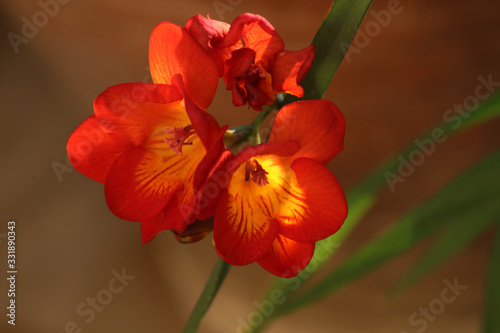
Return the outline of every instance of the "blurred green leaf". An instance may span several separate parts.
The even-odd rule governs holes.
[[[486,297],[485,312],[485,316],[483,326],[483,333],[496,333],[500,332],[500,263],[500,223],[497,223],[497,228],[496,235],[493,246],[487,278],[488,279],[485,293]]]
[[[494,220],[500,218],[500,192],[497,187],[500,182],[500,150],[476,165],[455,179],[437,194],[407,215],[382,236],[367,245],[347,259],[318,283],[308,290],[287,302],[279,308],[275,316],[284,314],[324,297],[348,283],[379,267],[391,259],[412,247],[418,242],[449,225],[475,223]]]
[[[500,93],[496,93],[490,97],[490,98],[483,102],[477,110],[470,113],[470,117],[469,117],[464,125],[464,129],[474,126],[474,125],[482,123],[499,116],[500,114]]]
[[[409,287],[431,270],[454,255],[458,252],[463,249],[478,237],[492,222],[492,220],[486,219],[477,219],[469,221],[460,221],[449,226],[440,237],[411,270],[398,284],[394,289],[398,293],[403,291]]]

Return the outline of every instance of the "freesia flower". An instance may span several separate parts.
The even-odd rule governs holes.
[[[211,224],[194,226],[187,229],[198,218],[195,211],[194,178],[196,169],[209,148],[216,152],[223,149],[223,135],[225,128],[220,129],[214,118],[203,110],[211,103],[219,79],[217,65],[185,29],[167,22],[158,25],[152,33],[150,43],[150,64],[152,77],[155,84],[139,83],[129,83],[112,86],[99,95],[94,103],[94,114],[85,120],[72,134],[67,145],[68,156],[73,166],[81,173],[105,185],[105,197],[110,210],[118,217],[127,220],[141,222],[143,244],[149,241],[161,230],[172,229],[179,240],[197,239],[211,230]]]
[[[294,276],[307,265],[313,255],[315,242],[331,235],[340,228],[347,215],[347,205],[343,190],[334,176],[325,165],[342,150],[345,127],[344,118],[334,104],[325,100],[313,100],[296,102],[283,107],[277,115],[267,143],[247,148],[227,162],[225,172],[231,179],[220,195],[215,212],[214,233],[214,240],[217,252],[227,262],[234,265],[244,265],[255,262],[273,274],[284,277]],[[212,176],[217,183],[220,177]]]
[[[219,67],[219,73],[226,85],[227,89],[232,91],[233,104],[237,106],[248,105],[256,110],[262,110],[262,106],[270,105],[275,101],[277,94],[285,92],[299,97],[303,97],[303,90],[299,85],[312,64],[314,56],[314,45],[295,52],[285,50],[284,42],[270,23],[264,18],[258,15],[246,13],[239,16],[229,26],[223,22],[217,21],[197,15],[190,19],[186,25],[187,30],[214,58]]]

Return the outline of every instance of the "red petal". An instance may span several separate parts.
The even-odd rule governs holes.
[[[281,143],[271,142],[259,144],[259,145],[248,147],[243,150],[232,160],[227,164],[227,168],[228,172],[232,175],[241,165],[250,159],[257,156],[262,155],[274,155],[282,157],[291,156],[297,152],[300,147],[297,141],[287,141],[289,142]]]
[[[236,44],[240,45],[240,47],[244,47],[252,49],[256,52],[256,63],[261,62],[266,70],[269,70],[271,64],[274,59],[274,56],[284,50],[284,42],[270,23],[262,16],[246,13],[237,17],[232,23],[227,35],[218,47],[222,48],[226,47],[230,47]]]
[[[299,158],[292,163],[291,167],[296,176],[297,186],[301,193],[296,199],[301,202],[303,209],[299,210],[292,206],[292,217],[281,218],[280,230],[280,234],[292,239],[305,242],[313,242],[327,237],[335,233],[342,225],[347,215],[347,203],[343,190],[331,171],[321,164],[313,160],[306,158]],[[295,207],[302,207],[296,204]]]
[[[267,254],[258,260],[257,263],[266,270],[278,276],[288,278],[297,275],[299,271],[304,269],[310,261],[313,255],[315,246],[314,243],[304,243],[295,241],[287,238],[281,235],[278,235]]]
[[[225,71],[223,79],[226,85],[228,90],[234,90],[239,88],[238,81],[243,78],[246,78],[247,72],[254,62],[255,58],[255,51],[251,49],[247,48],[243,48],[232,52],[232,57],[225,62]],[[247,98],[246,94],[242,97]]]
[[[182,190],[179,194],[185,200],[193,200],[194,194],[192,189],[195,169],[205,154],[205,150],[199,139],[195,137],[192,144],[184,146],[182,154],[177,154],[170,149],[165,148],[165,141],[160,149],[148,150],[137,147],[131,148],[118,158],[110,169],[105,188],[106,200],[111,211],[121,218],[133,221],[142,221],[157,216],[176,192]],[[174,227],[182,228],[182,225],[175,225]]]
[[[168,156],[162,156],[138,147],[132,147],[120,156],[113,165],[106,180],[105,193],[107,203],[111,211],[117,216],[123,219],[133,221],[139,221],[153,218],[159,214],[173,195],[184,187],[182,180],[176,173],[184,166],[181,160],[182,156],[172,153]]]
[[[272,82],[273,90],[279,92],[285,92],[299,97],[303,97],[303,90],[299,85],[311,66],[314,58],[314,47],[313,45],[296,52],[290,51],[286,51],[277,56],[272,71]]]
[[[220,148],[223,148],[223,139],[220,135],[220,127],[217,121],[212,115],[198,107],[187,94],[184,89],[184,85],[179,75],[178,77],[174,77],[174,82],[185,95],[185,104],[186,112],[195,131],[200,138],[206,150],[210,149],[215,143],[219,144]]]
[[[323,164],[327,163],[336,155],[343,150],[343,145],[345,130],[345,121],[343,116],[339,110],[332,102],[325,100],[309,100],[295,102],[284,106],[278,113],[274,121],[268,142],[286,142],[292,140],[297,140],[300,144],[300,150],[293,156],[296,158],[301,157],[305,157],[313,159]]]
[[[219,70],[215,62],[210,55],[205,52],[200,44],[184,29],[174,24],[167,22],[163,22],[156,26],[151,35],[149,50],[149,58],[152,78],[155,83],[160,83],[171,84],[173,76],[180,74],[183,78],[186,90],[195,103],[202,108],[205,109],[209,106],[215,94],[218,82],[219,74]]]
[[[230,50],[225,51],[218,49],[214,50],[217,46],[227,34],[230,26],[228,23],[210,19],[209,17],[205,18],[199,14],[194,16],[186,23],[185,28],[197,41],[204,49],[207,52],[212,55],[219,68],[219,76],[223,76],[224,70],[224,62],[230,55]]]
[[[167,223],[163,222],[165,217],[162,211],[160,214],[150,219],[141,222],[141,232],[142,244],[145,244],[151,241],[159,232],[170,229]]]
[[[97,97],[94,103],[94,108],[96,116],[109,124],[108,131],[113,137],[126,138],[135,145],[141,145],[151,136],[154,131],[160,128],[163,132],[166,127],[183,127],[189,124],[189,120],[184,107],[181,103],[183,97],[177,88],[167,85],[150,84],[140,83],[128,83],[112,86],[107,89]]]
[[[104,183],[110,168],[115,160],[127,147],[131,146],[131,141],[124,137],[114,137],[109,134],[112,124],[108,121],[96,118],[95,115],[92,115],[79,125],[71,135],[67,144],[67,151],[69,159],[74,168],[84,175],[101,183]]]
[[[205,18],[198,14],[189,19],[185,26],[185,28],[197,41],[205,50],[205,51],[209,52],[213,49],[213,45],[217,45],[227,34],[230,27],[230,24],[221,21],[215,20],[210,19],[209,17]]]
[[[232,176],[226,170],[227,163],[235,156],[228,150],[225,150],[221,152],[211,148],[197,167],[195,175],[194,186],[197,196],[196,211],[198,215],[198,219],[206,219],[215,215],[215,211],[219,196],[228,185]]]
[[[145,220],[141,222],[142,243],[145,244],[152,240],[158,233],[164,230],[170,230],[181,233],[185,230],[187,226],[194,222],[196,218],[194,214],[194,199],[192,191],[188,188],[185,187],[173,195],[164,208],[158,215],[150,219]]]
[[[256,204],[255,199],[252,194],[244,191],[239,193],[232,190],[230,194],[226,189],[220,197],[216,212],[214,226],[214,242],[219,256],[229,263],[235,265],[245,265],[253,262],[260,258],[268,251],[276,236],[278,231],[278,224],[276,220],[270,218],[266,211],[265,205]]]

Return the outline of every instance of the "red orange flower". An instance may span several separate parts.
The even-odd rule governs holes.
[[[335,177],[325,166],[343,147],[345,123],[340,111],[331,102],[323,100],[315,100],[292,103],[282,108],[275,119],[268,143],[261,144],[244,150],[230,161],[226,171],[232,178],[219,197],[215,214],[214,237],[217,252],[226,262],[236,265],[244,265],[255,262],[274,274],[285,277],[294,276],[308,264],[313,253],[315,242],[336,232],[341,226],[347,214],[347,206],[343,191]]]
[[[232,91],[233,103],[236,106],[248,105],[256,110],[262,110],[262,106],[270,105],[275,101],[277,94],[285,92],[299,97],[303,97],[303,90],[299,85],[312,64],[314,56],[314,45],[296,52],[284,50],[284,42],[270,23],[264,18],[258,15],[245,13],[237,17],[230,26],[222,22],[205,18],[200,15],[195,16],[188,21],[186,28],[214,58],[219,67],[219,72],[228,89]]]
[[[86,176],[104,184],[106,201],[111,211],[122,219],[141,222],[143,244],[148,242],[161,231],[171,229],[180,242],[191,242],[202,238],[213,229],[216,251],[226,262],[236,265],[244,265],[255,262],[274,274],[285,277],[294,276],[308,264],[314,251],[315,242],[337,232],[347,215],[346,199],[340,185],[325,165],[342,150],[345,127],[344,119],[335,105],[328,101],[320,100],[296,102],[283,107],[277,114],[267,143],[247,148],[236,156],[224,148],[223,136],[227,126],[220,128],[215,119],[205,111],[212,101],[220,76],[232,94],[234,105],[248,105],[256,110],[273,103],[278,93],[286,92],[301,97],[304,92],[299,85],[311,65],[314,55],[314,46],[295,52],[285,50],[283,41],[268,21],[258,15],[244,14],[237,17],[231,25],[197,15],[189,20],[185,28],[166,22],[159,24],[151,34],[149,56],[153,84],[131,83],[112,86],[97,97],[94,103],[94,114],[87,118],[72,134],[67,145],[69,159],[75,168]]]
[[[112,86],[96,98],[94,105],[94,114],[84,121],[72,134],[67,145],[69,159],[75,168],[83,174],[105,185],[105,197],[110,210],[121,219],[141,222],[143,243],[149,242],[160,230],[173,229],[182,237],[186,227],[196,220],[194,188],[193,188],[195,171],[209,148],[222,151],[223,147],[222,135],[225,129],[220,129],[214,118],[202,109],[209,105],[215,93],[218,79],[218,70],[213,60],[184,29],[168,22],[164,22],[157,26],[152,34],[150,44],[150,62],[153,80],[158,84],[131,83]],[[192,233],[188,233],[188,237],[194,237]]]

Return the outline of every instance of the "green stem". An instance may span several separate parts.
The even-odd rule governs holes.
[[[259,129],[261,125],[269,115],[272,111],[272,109],[266,109],[262,111],[259,114],[251,124],[252,128],[252,132],[250,136],[252,139],[253,144],[256,145],[260,144],[262,140],[259,131]]]
[[[214,267],[201,295],[200,296],[191,314],[183,332],[186,333],[195,333],[197,330],[204,316],[208,310],[213,300],[229,271],[231,265],[226,263],[223,259],[219,258]]]

